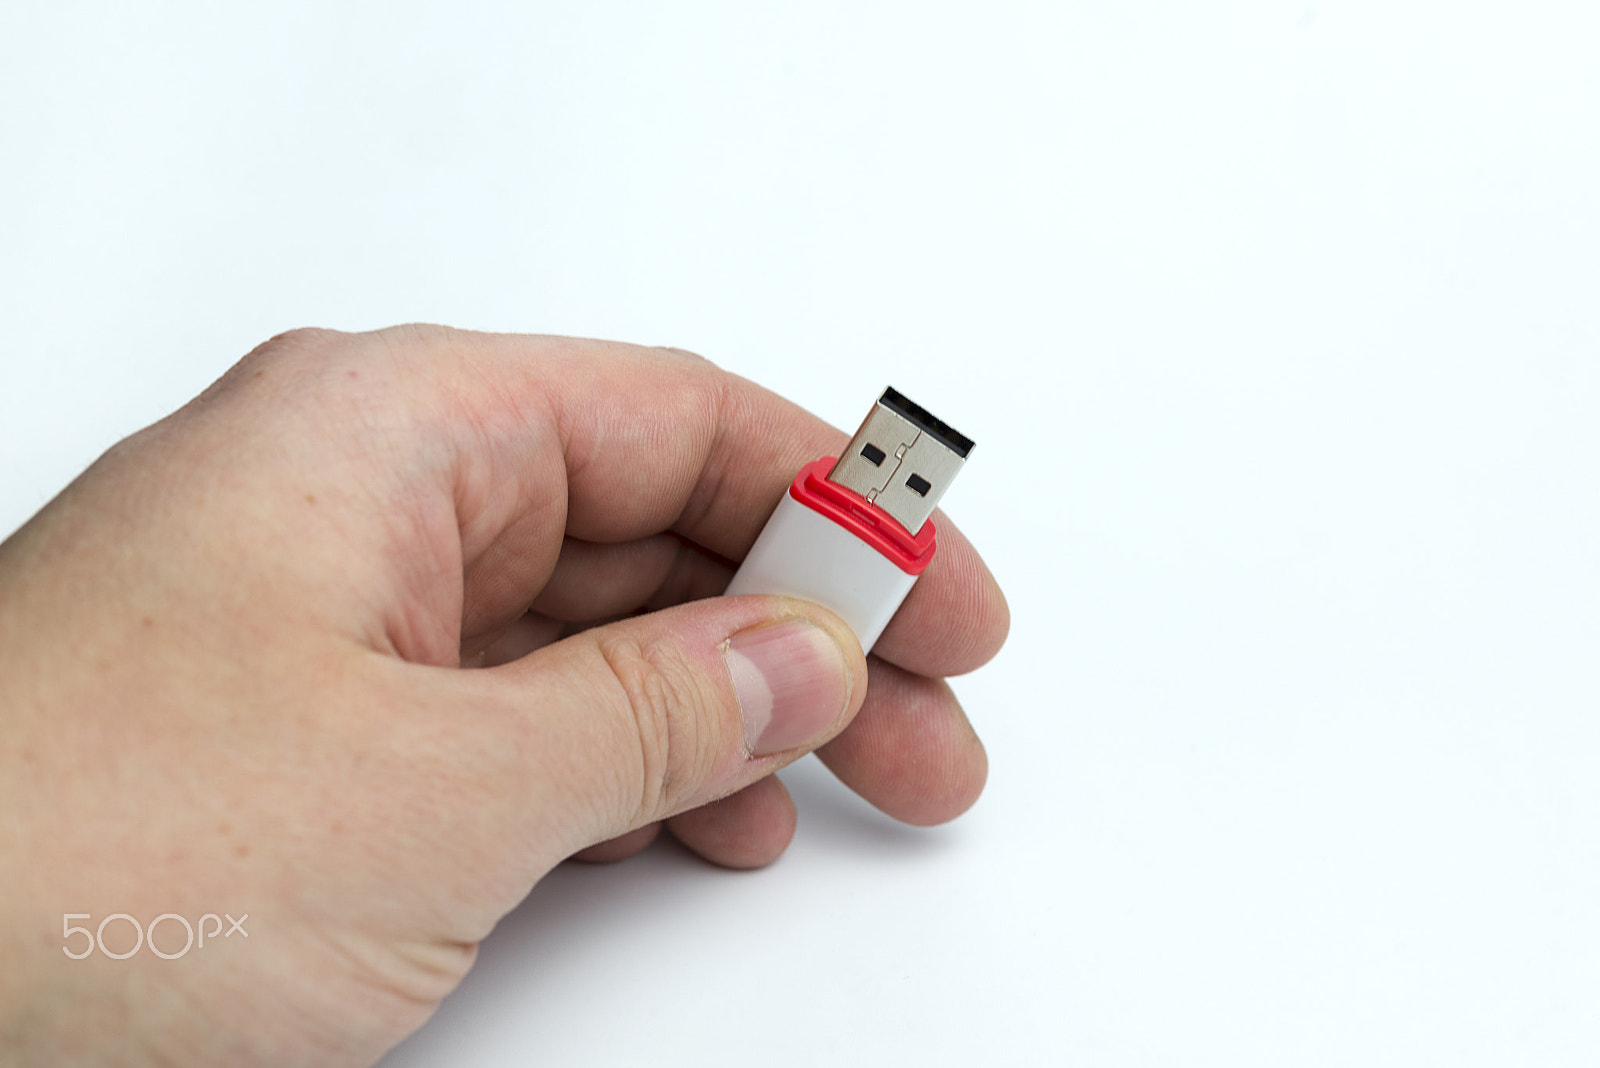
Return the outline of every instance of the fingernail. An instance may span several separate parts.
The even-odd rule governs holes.
[[[851,687],[850,666],[836,640],[826,630],[806,620],[791,620],[738,632],[722,646],[744,720],[746,751],[755,757],[799,746],[825,732],[839,717],[849,698]]]

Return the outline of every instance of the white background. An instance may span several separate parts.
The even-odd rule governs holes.
[[[1011,598],[1015,629],[1002,656],[955,686],[991,747],[991,787],[972,814],[932,832],[895,826],[807,763],[784,775],[803,807],[797,841],[782,862],[754,875],[714,871],[666,844],[620,867],[558,869],[486,944],[478,972],[388,1064],[1580,1065],[1600,1061],[1600,15],[1580,3],[748,4],[8,3],[0,11],[0,527],[13,529],[108,444],[180,404],[261,339],[297,324],[364,328],[402,321],[613,337],[693,348],[850,428],[891,382],[980,442],[945,506],[984,552]]]

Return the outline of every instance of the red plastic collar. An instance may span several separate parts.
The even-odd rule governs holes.
[[[854,492],[826,479],[836,461],[835,457],[825,457],[803,467],[790,487],[790,494],[794,499],[850,531],[908,574],[920,575],[934,556],[936,528],[930,519],[915,536],[884,511]]]

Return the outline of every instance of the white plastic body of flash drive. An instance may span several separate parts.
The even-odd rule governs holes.
[[[848,490],[825,496],[828,487],[816,487],[835,460],[828,456],[804,468],[780,503],[727,589],[727,594],[782,594],[818,603],[835,612],[848,623],[866,651],[871,649],[931,558],[935,549],[933,522],[925,522],[925,548],[916,552],[914,539],[901,530],[901,540],[913,547],[908,552],[880,533],[883,520],[864,499],[847,500]]]

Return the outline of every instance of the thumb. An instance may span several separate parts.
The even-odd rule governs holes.
[[[844,621],[820,606],[782,597],[744,596],[698,601],[586,631],[488,672],[497,675],[542,758],[537,832],[560,835],[562,855],[735,792],[802,756],[840,732],[860,707],[866,692],[866,664],[859,643]],[[548,821],[551,811],[568,815],[567,826],[557,829]]]

